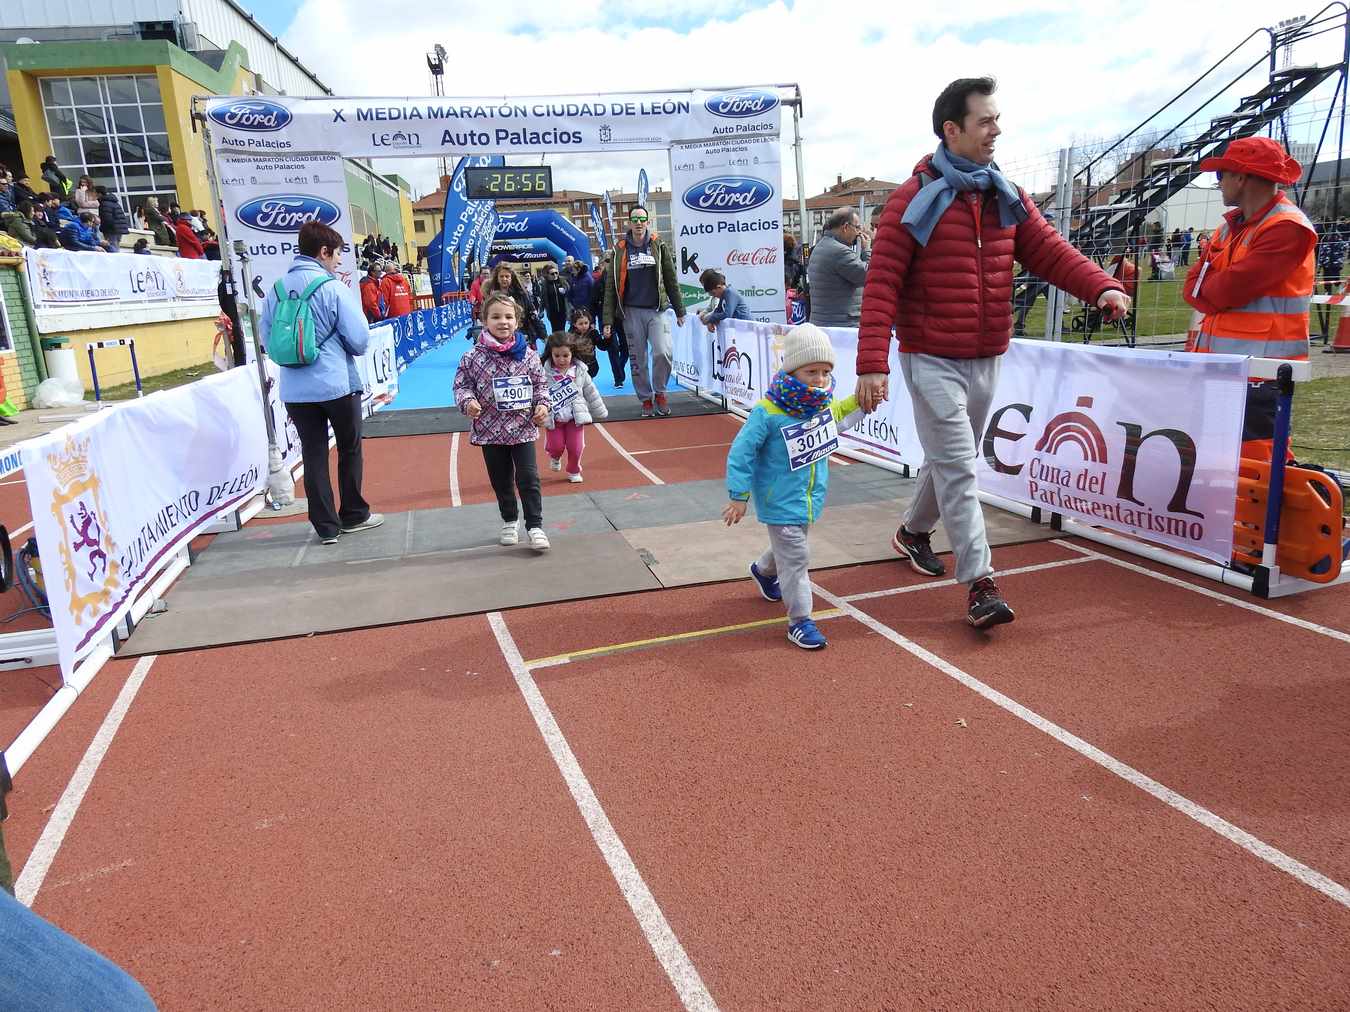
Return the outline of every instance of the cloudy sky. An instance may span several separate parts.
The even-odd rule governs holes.
[[[1004,129],[997,160],[1028,186],[1060,146],[1120,134],[1154,111],[1255,29],[1318,8],[1243,0],[1208,5],[1177,0],[1126,0],[1122,4],[1077,0],[954,0],[905,5],[893,0],[725,0],[705,15],[659,0],[505,0],[411,4],[402,0],[252,0],[253,13],[339,95],[424,96],[431,88],[424,55],[438,41],[449,51],[445,88],[448,96],[528,95],[791,83],[802,86],[805,187],[813,195],[843,174],[903,180],[935,142],[930,125],[933,98],[951,78],[989,73],[998,77]],[[629,156],[553,156],[555,187],[579,189],[634,188],[638,167],[646,167],[654,188],[669,183],[665,154],[656,152]],[[385,165],[410,179],[420,194],[436,187],[435,161],[392,160]],[[1297,62],[1334,62],[1340,45],[1328,37],[1304,44],[1294,55]],[[784,191],[795,196],[790,116],[784,116]],[[1230,112],[1247,86],[1216,102],[1206,115]],[[1248,43],[1249,64],[1260,59],[1264,41]]]

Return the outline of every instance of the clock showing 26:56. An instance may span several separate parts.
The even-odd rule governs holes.
[[[466,167],[464,171],[466,199],[486,199],[551,197],[553,193],[551,166],[497,166],[493,167]]]

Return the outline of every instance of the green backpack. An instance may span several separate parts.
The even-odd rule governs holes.
[[[316,341],[314,321],[309,299],[323,284],[336,280],[329,275],[312,280],[298,296],[288,293],[282,280],[275,283],[274,290],[277,298],[267,342],[267,353],[279,366],[295,368],[310,366],[318,360],[320,348],[337,330]]]

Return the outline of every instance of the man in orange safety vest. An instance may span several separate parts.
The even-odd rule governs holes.
[[[1303,169],[1273,138],[1253,137],[1232,140],[1222,155],[1203,159],[1198,168],[1217,173],[1224,205],[1234,208],[1215,232],[1203,257],[1190,269],[1183,286],[1183,296],[1202,316],[1189,350],[1289,360],[1308,360],[1309,302],[1314,287],[1316,230],[1306,215],[1279,188],[1299,182]],[[1276,394],[1273,383],[1260,383],[1250,388],[1243,437],[1243,456],[1270,459]]]

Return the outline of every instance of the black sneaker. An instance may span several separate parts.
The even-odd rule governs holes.
[[[945,574],[945,565],[938,558],[931,548],[931,533],[921,534],[910,532],[902,525],[895,533],[892,544],[894,549],[900,556],[908,558],[912,569],[921,575],[935,577]]]
[[[1002,597],[993,579],[986,577],[973,583],[970,587],[967,620],[971,626],[981,629],[1013,621],[1015,616],[1013,610]]]

